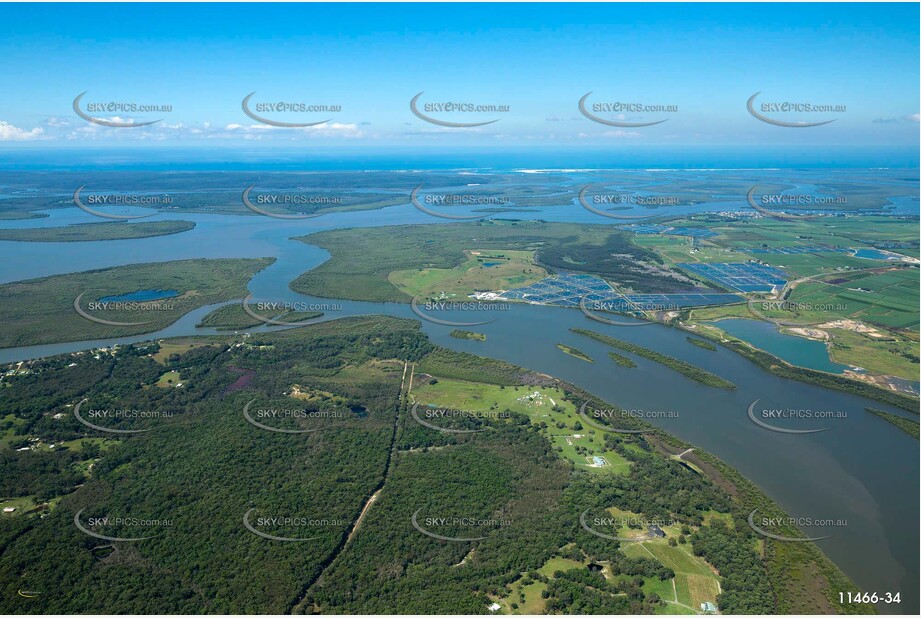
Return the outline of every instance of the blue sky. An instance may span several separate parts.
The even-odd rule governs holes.
[[[919,143],[919,5],[913,4],[512,4],[298,5],[288,4],[120,5],[0,5],[0,73],[6,78],[0,108],[0,148],[195,146],[260,143],[273,148],[383,148],[397,146],[452,148],[658,146],[911,146]],[[308,128],[281,128],[258,123],[241,112],[241,99],[255,90],[253,101],[340,105],[339,113],[262,113],[270,119],[292,122],[330,121]],[[842,105],[847,109],[831,113],[764,113],[781,121],[836,121],[811,128],[785,128],[758,121],[746,111],[746,100],[760,90],[758,103],[785,102]],[[94,113],[89,115],[117,122],[162,121],[149,127],[111,128],[84,121],[73,112],[72,101],[86,90],[84,101],[171,105],[164,113]],[[429,113],[436,119],[459,122],[500,121],[476,128],[443,127],[412,115],[409,100],[422,90],[421,104],[445,101],[509,106],[508,113]],[[598,112],[602,118],[618,122],[668,121],[648,127],[612,127],[584,118],[576,104],[590,90],[588,103],[625,102],[678,107],[667,113]]]

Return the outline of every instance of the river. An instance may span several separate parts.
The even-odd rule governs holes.
[[[630,328],[598,324],[573,309],[515,304],[507,312],[491,312],[494,322],[471,329],[487,334],[486,342],[450,338],[451,327],[422,321],[423,329],[436,344],[510,362],[566,380],[620,406],[649,413],[672,411],[677,413],[650,422],[718,456],[749,478],[794,517],[846,521],[846,525],[801,528],[811,536],[831,535],[816,544],[866,592],[901,592],[902,604],[879,608],[886,613],[918,614],[919,477],[918,442],[890,424],[863,411],[866,406],[905,413],[868,399],[770,376],[749,361],[723,348],[713,352],[689,344],[683,331],[658,325]],[[260,217],[195,214],[159,214],[146,220],[182,219],[196,222],[195,230],[175,235],[123,241],[57,243],[0,242],[0,282],[134,263],[200,258],[275,256],[278,261],[252,278],[249,288],[258,300],[330,303],[330,299],[313,299],[291,292],[288,282],[328,258],[326,251],[289,238],[324,229],[440,222],[406,205],[381,210],[330,214],[315,219],[288,221]],[[699,365],[737,384],[733,392],[704,386],[650,361],[640,358],[636,369],[621,368],[607,358],[607,346],[568,331],[573,327],[590,328]],[[214,333],[194,326],[212,307],[199,308],[160,332],[112,340],[57,344],[0,350],[1,363],[96,347],[171,336]],[[761,407],[833,411],[847,416],[811,421],[771,420],[777,426],[830,429],[820,433],[793,435],[773,432],[755,425],[747,416],[748,406],[757,399]],[[351,315],[384,314],[415,319],[408,305],[337,301],[342,311],[329,312],[323,320]],[[32,227],[90,221],[90,216],[75,209],[51,210],[47,219],[2,222],[3,227]],[[578,207],[541,209],[540,219],[613,224]],[[592,365],[561,352],[555,344],[570,344],[596,360]]]

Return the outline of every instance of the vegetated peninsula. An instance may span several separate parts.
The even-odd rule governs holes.
[[[686,289],[690,279],[664,266],[662,258],[652,251],[632,242],[632,234],[605,226],[564,223],[491,220],[484,222],[328,230],[297,238],[302,241],[326,249],[331,255],[329,260],[295,279],[290,286],[297,292],[322,297],[385,302],[408,302],[415,297],[446,293],[464,297],[479,289],[492,290],[518,287],[539,281],[547,276],[549,268],[615,279],[624,287],[634,286],[650,293]],[[485,260],[497,263],[482,269]]]
[[[275,258],[232,258],[228,259],[200,259],[129,265],[47,277],[0,285],[0,321],[4,326],[0,333],[0,348],[119,337],[156,331],[165,327],[190,311],[203,306],[245,296],[247,284],[253,275],[273,262]],[[90,317],[79,314],[78,308]]]
[[[171,221],[139,222],[112,222],[77,224],[55,227],[12,229],[0,229],[0,240],[5,241],[40,242],[79,242],[136,239],[174,234],[192,230],[196,224],[189,221]]]
[[[492,605],[539,614],[644,614],[692,611],[707,601],[726,614],[871,612],[870,604],[838,604],[838,594],[857,590],[812,542],[784,543],[759,535],[745,520],[754,509],[780,522],[785,513],[756,487],[718,459],[626,414],[586,419],[587,410],[618,409],[565,382],[505,363],[433,346],[416,321],[374,316],[336,320],[284,331],[185,338],[52,357],[4,368],[0,401],[3,504],[28,505],[2,517],[0,567],[8,593],[0,596],[0,610],[12,614],[22,607],[16,590],[57,592],[30,597],[30,608],[39,613],[483,613]],[[108,429],[146,431],[103,438],[76,418],[75,404],[85,400],[95,409],[168,410],[170,415],[117,416],[93,419]],[[119,515],[152,522],[142,528],[99,523]],[[114,543],[93,537],[74,525],[75,517],[86,530],[109,536],[150,539]],[[595,531],[627,538],[617,544],[588,532],[580,522]],[[779,524],[771,533],[798,536],[796,528]],[[268,539],[258,533],[279,538],[310,538],[309,544]],[[467,411],[463,414],[423,414],[422,410]],[[617,433],[608,429],[648,430],[643,433]],[[133,570],[120,561],[135,556]]]
[[[897,427],[906,433],[917,439],[919,438],[919,421],[910,419],[904,417],[871,407],[865,408],[867,412],[883,419]]]

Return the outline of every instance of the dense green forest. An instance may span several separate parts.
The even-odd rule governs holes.
[[[577,466],[549,442],[542,424],[520,413],[446,420],[443,426],[483,430],[464,434],[440,432],[414,421],[412,390],[440,380],[461,380],[500,389],[551,386],[564,392],[563,406],[606,405],[565,383],[511,365],[433,346],[414,321],[374,317],[338,320],[280,332],[214,336],[134,345],[107,352],[66,355],[28,363],[2,378],[2,496],[40,504],[41,509],[0,519],[0,610],[11,613],[486,613],[491,602],[517,607],[526,590],[541,589],[527,600],[546,613],[669,613],[662,592],[677,572],[651,555],[631,555],[630,544],[593,535],[580,526],[580,514],[634,513],[643,518],[673,521],[681,532],[668,539],[718,571],[723,593],[713,599],[724,613],[771,613],[794,605],[772,577],[772,545],[743,524],[751,493],[765,509],[777,511],[756,489],[747,487],[742,501],[717,464],[700,463],[699,471],[669,458],[664,433],[618,434],[587,428],[592,439],[629,464],[618,473],[593,472]],[[94,408],[161,412],[94,420],[107,428],[145,432],[109,435],[79,423],[72,410],[83,399]],[[853,588],[837,571],[828,571],[836,590]],[[73,522],[75,517],[92,533],[128,540],[107,541],[82,532]],[[808,597],[796,609],[824,607]],[[818,550],[811,546],[803,560],[817,560]],[[25,599],[18,591],[38,592]]]

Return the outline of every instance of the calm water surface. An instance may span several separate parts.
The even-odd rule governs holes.
[[[902,592],[901,607],[880,608],[887,612],[918,613],[919,479],[918,442],[890,424],[863,411],[868,406],[906,413],[859,397],[770,376],[745,359],[721,347],[714,353],[689,344],[684,332],[659,325],[632,328],[603,325],[586,319],[578,310],[513,304],[510,311],[491,313],[495,322],[470,329],[487,334],[486,342],[450,338],[450,327],[423,322],[423,329],[435,343],[451,348],[500,359],[567,380],[621,407],[647,411],[676,411],[678,418],[654,419],[653,423],[723,459],[761,487],[792,516],[846,520],[848,525],[831,529],[803,528],[808,535],[832,535],[817,545],[866,591]],[[406,205],[375,211],[331,214],[305,221],[282,221],[262,217],[160,214],[145,220],[180,219],[196,221],[196,229],[180,234],[135,240],[75,243],[0,243],[0,282],[134,263],[206,257],[275,257],[279,260],[255,276],[248,287],[258,300],[331,302],[297,295],[287,286],[292,279],[329,258],[324,250],[289,239],[321,229],[439,222]],[[568,331],[573,327],[589,328],[692,362],[737,384],[737,390],[727,391],[704,386],[640,357],[636,369],[621,368],[607,358],[607,346]],[[0,350],[0,361],[6,362],[95,347],[171,336],[214,333],[194,325],[217,305],[195,310],[160,332],[133,337]],[[801,435],[776,433],[758,427],[748,419],[746,410],[755,399],[760,407],[840,411],[847,416],[823,421],[771,421],[778,425],[795,428],[830,427],[829,432]],[[322,320],[354,315],[377,314],[414,318],[407,305],[337,301],[342,311],[329,312]],[[88,221],[89,216],[75,209],[53,210],[48,219],[3,222],[4,227],[33,227]],[[606,223],[582,208],[555,208],[540,213],[542,219]],[[560,352],[555,343],[577,346],[597,361],[591,365]],[[783,339],[775,332],[758,334],[767,350]],[[818,351],[802,348],[804,363],[820,363]],[[793,337],[794,347],[815,342]],[[470,316],[439,316],[462,321]],[[760,328],[773,325],[746,320]]]

